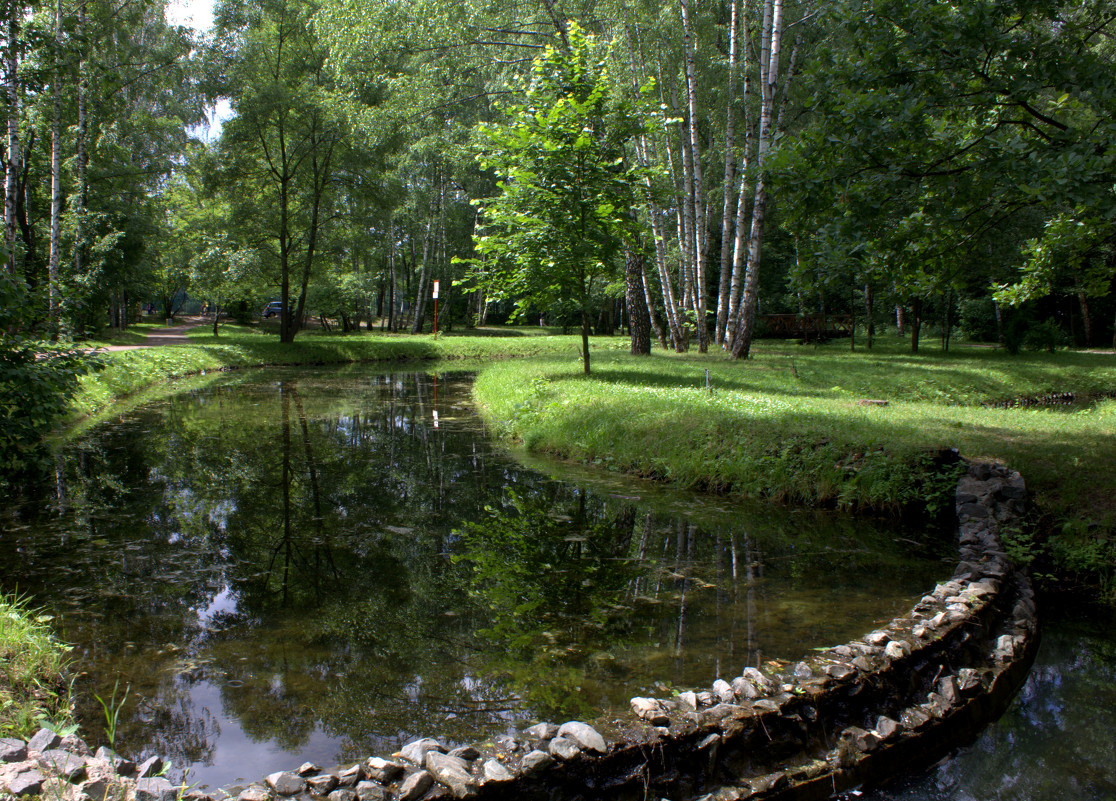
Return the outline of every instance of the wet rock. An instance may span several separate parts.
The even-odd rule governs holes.
[[[734,701],[736,695],[731,685],[723,679],[718,679],[714,681],[712,689],[715,696],[722,702],[730,703]]]
[[[969,668],[963,668],[958,671],[957,685],[963,695],[970,695],[979,691],[981,684],[980,674],[976,670]]]
[[[237,801],[269,801],[270,795],[267,789],[256,785],[252,785],[240,792],[237,797]],[[351,801],[351,799],[333,799],[331,794],[331,801]]]
[[[313,776],[307,779],[307,784],[311,792],[320,796],[325,796],[337,788],[339,783],[337,777],[330,774],[322,774],[324,775]]]
[[[138,765],[136,771],[136,777],[140,779],[157,775],[164,769],[164,761],[159,756],[152,756]]]
[[[522,765],[524,772],[528,773],[532,773],[549,767],[555,763],[555,758],[543,751],[539,750],[533,750],[523,758]]]
[[[885,655],[890,659],[896,660],[901,659],[905,656],[904,650],[899,642],[893,641],[888,643],[885,649]]]
[[[11,763],[23,761],[27,758],[27,746],[23,741],[15,738],[4,738],[0,740],[0,762]]]
[[[404,745],[400,752],[400,755],[415,765],[420,767],[424,765],[427,753],[431,751],[441,752],[445,753],[445,749],[438,740],[431,738],[422,738]]]
[[[501,783],[513,780],[515,776],[502,764],[494,759],[489,759],[483,765],[483,773],[485,780],[489,782]]]
[[[565,761],[575,758],[580,752],[580,747],[572,740],[562,736],[558,736],[549,742],[548,751],[551,755],[561,760]]]
[[[999,661],[1009,661],[1015,657],[1015,647],[1013,639],[1010,635],[1003,635],[997,638],[993,652],[994,658]]]
[[[177,801],[178,789],[168,780],[162,777],[147,777],[137,780],[135,790],[135,801]]]
[[[753,779],[748,782],[750,789],[753,794],[757,794],[778,791],[788,785],[788,780],[785,772],[777,772]]]
[[[426,757],[426,769],[434,778],[437,782],[449,788],[454,798],[471,798],[476,795],[478,789],[476,780],[471,774],[468,763],[463,759],[434,751],[429,751]]]
[[[722,740],[721,735],[715,733],[709,735],[697,744],[697,750],[701,751],[713,747],[719,746]]]
[[[887,631],[881,630],[877,630],[870,633],[864,637],[864,641],[875,647],[881,647],[891,639],[890,635]]]
[[[882,739],[873,731],[868,731],[858,727],[848,727],[842,733],[842,737],[848,741],[857,750],[863,753],[870,753],[879,748]]]
[[[59,749],[52,749],[44,752],[40,755],[38,762],[51,773],[62,777],[69,782],[78,782],[85,771],[85,760],[75,754]]]
[[[684,708],[692,711],[696,711],[699,705],[698,699],[696,693],[692,691],[688,691],[679,694],[677,698]]]
[[[742,673],[742,677],[753,684],[760,694],[772,694],[777,691],[777,684],[756,668],[752,667],[747,667]]]
[[[18,774],[8,782],[8,790],[13,796],[38,795],[41,793],[45,777],[38,770],[27,770]]]
[[[571,721],[562,725],[559,730],[559,735],[572,740],[584,750],[594,751],[602,754],[607,753],[607,746],[604,739],[594,728],[582,722]]]
[[[399,789],[399,801],[416,801],[423,796],[426,792],[434,784],[434,779],[430,773],[424,770],[419,770],[409,775],[402,783]]]
[[[288,796],[296,795],[302,792],[306,786],[306,780],[294,773],[284,771],[280,771],[271,774],[266,777],[266,783],[277,795]]]
[[[839,657],[848,659],[857,657],[858,653],[855,649],[848,645],[839,645],[832,649],[833,653]]]
[[[365,772],[368,777],[385,784],[391,783],[404,774],[404,767],[398,763],[387,760],[377,757],[372,757],[367,760],[365,764]]]
[[[780,712],[780,705],[773,700],[765,698],[761,698],[752,702],[753,709],[763,712]]]
[[[321,773],[321,767],[311,762],[305,762],[296,771],[299,776],[306,777],[312,776]]]
[[[358,801],[387,801],[388,797],[388,793],[384,787],[378,783],[369,781],[363,781],[356,784],[355,791]]]
[[[656,726],[669,725],[670,719],[660,703],[657,699],[639,697],[633,697],[630,702],[634,714],[641,719],[645,720]]]
[[[338,782],[340,787],[345,788],[353,788],[357,783],[365,778],[362,765],[356,764],[348,768],[341,771],[338,775]]]
[[[904,709],[900,716],[900,722],[903,727],[910,731],[914,731],[926,725],[930,719],[930,715],[924,710],[918,707]]]
[[[27,742],[27,747],[29,751],[35,751],[44,752],[56,748],[60,745],[62,738],[56,733],[48,729],[42,728]]]
[[[720,703],[700,713],[699,717],[701,725],[705,726],[721,724],[726,718],[737,717],[741,714],[743,708],[735,704]]]
[[[811,679],[814,675],[813,669],[806,662],[799,662],[794,667],[792,675],[796,681],[801,682]]]
[[[341,788],[333,791],[328,795],[329,801],[357,801],[357,795],[354,789],[348,788]]]
[[[877,721],[875,731],[882,741],[886,742],[894,739],[901,735],[903,728],[899,722],[891,718],[882,715]]]
[[[703,706],[710,706],[715,702],[715,698],[712,692],[705,691],[697,693],[697,699],[699,708]]]
[[[874,670],[872,662],[865,656],[860,656],[853,660],[852,665],[859,671],[865,673],[870,673]]]
[[[956,704],[960,699],[961,693],[955,676],[948,675],[941,678],[937,684],[938,692],[947,703],[951,706]]]
[[[496,737],[495,742],[498,747],[508,752],[513,753],[522,750],[526,750],[525,744],[511,737],[504,735]]]
[[[449,756],[468,761],[473,761],[480,757],[481,753],[478,749],[471,745],[467,745],[453,749],[449,752]]]
[[[731,684],[735,694],[741,699],[748,700],[758,697],[761,693],[752,682],[743,677],[735,677]]]
[[[555,724],[547,722],[541,722],[525,729],[523,733],[533,740],[538,741],[549,740],[557,736],[559,727]]]

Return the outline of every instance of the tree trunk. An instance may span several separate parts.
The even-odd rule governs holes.
[[[767,200],[766,174],[768,153],[772,140],[772,118],[777,83],[782,30],[782,0],[766,0],[761,47],[761,111],[759,135],[757,144],[756,189],[752,207],[752,221],[740,311],[732,344],[732,356],[737,359],[747,359],[754,332],[755,315],[758,301],[758,282],[764,232]]]
[[[56,336],[60,320],[59,275],[61,248],[62,185],[61,132],[62,98],[61,89],[62,70],[61,57],[62,35],[62,0],[57,0],[55,7],[54,42],[55,50],[52,92],[53,110],[51,124],[51,185],[50,236],[48,270],[48,316],[52,335]]]
[[[864,299],[865,311],[867,322],[867,347],[870,351],[873,345],[874,333],[873,294],[871,284],[866,282],[864,288]]]
[[[706,318],[707,302],[705,279],[708,243],[700,137],[698,127],[699,113],[694,56],[695,49],[690,16],[690,0],[680,0],[682,16],[687,100],[688,140],[683,143],[684,165],[686,170],[685,153],[690,154],[686,188],[693,196],[692,205],[691,234],[693,238],[693,259],[694,307],[700,353],[707,353],[709,343],[709,332]]]
[[[897,331],[897,336],[901,337],[905,336],[905,314],[903,306],[901,302],[897,302],[895,306],[896,323]]]
[[[651,351],[650,331],[651,323],[646,303],[643,277],[644,271],[644,261],[642,253],[635,248],[626,248],[624,253],[626,273],[626,292],[625,296],[628,316],[631,342],[630,351],[631,355],[649,355]]]
[[[1087,348],[1092,346],[1092,328],[1090,312],[1087,296],[1084,291],[1078,290],[1077,295],[1081,310],[1083,326],[1084,340],[1084,344]]]
[[[728,321],[730,282],[732,267],[733,220],[735,184],[735,94],[736,88],[738,12],[739,0],[731,0],[729,30],[729,64],[728,95],[724,150],[723,193],[720,268],[714,339],[716,345],[723,345]]]
[[[7,18],[6,33],[7,42],[4,63],[6,78],[5,90],[7,109],[7,149],[5,165],[4,241],[8,251],[8,270],[14,276],[16,272],[16,244],[18,185],[20,166],[19,122],[20,112],[18,77],[18,51],[19,23],[22,17],[22,10],[16,0],[6,0],[5,9]]]
[[[919,296],[911,301],[911,349],[912,353],[918,353],[920,331],[922,322],[922,299]]]
[[[78,66],[79,77],[78,86],[78,119],[76,149],[77,177],[77,184],[75,192],[76,207],[74,215],[75,221],[74,266],[76,275],[82,276],[85,268],[86,230],[85,219],[88,202],[88,101],[89,86],[88,61],[85,56],[87,25],[87,2],[80,0],[78,7],[77,39],[81,55]]]

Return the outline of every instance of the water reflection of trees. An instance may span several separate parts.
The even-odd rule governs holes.
[[[450,738],[473,740],[478,726],[518,715],[589,715],[606,697],[617,703],[654,683],[706,683],[781,647],[768,634],[772,624],[801,633],[781,618],[780,604],[799,617],[830,598],[802,602],[801,587],[832,584],[834,547],[848,561],[878,568],[889,582],[897,563],[864,544],[859,531],[791,527],[781,536],[753,533],[758,524],[710,527],[654,513],[575,485],[553,482],[490,455],[479,428],[449,419],[466,386],[442,383],[442,428],[430,426],[433,393],[427,377],[302,375],[277,381],[243,380],[174,399],[92,432],[60,457],[55,503],[16,544],[0,575],[47,599],[60,576],[70,603],[65,618],[78,642],[83,666],[102,683],[85,685],[84,719],[99,719],[91,691],[108,694],[117,675],[134,689],[120,724],[124,743],[145,743],[180,762],[211,762],[219,727],[198,699],[218,691],[223,709],[250,737],[297,750],[319,726],[352,757],[436,728]],[[770,593],[764,571],[783,576],[780,592]]]

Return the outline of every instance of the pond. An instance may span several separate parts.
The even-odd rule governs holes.
[[[123,698],[116,749],[132,756],[160,753],[201,787],[228,786],[309,760],[328,766],[394,751],[415,736],[434,735],[455,743],[475,742],[541,720],[590,719],[625,713],[632,695],[660,695],[730,677],[772,658],[789,660],[858,636],[900,613],[952,568],[956,553],[949,540],[834,515],[739,505],[590,470],[525,460],[494,446],[470,405],[471,378],[464,374],[388,373],[358,367],[256,371],[210,377],[167,399],[151,401],[72,438],[57,451],[54,476],[39,496],[1,514],[0,589],[21,592],[52,614],[60,634],[75,646],[80,718],[93,741],[103,738],[104,714],[97,699]]]

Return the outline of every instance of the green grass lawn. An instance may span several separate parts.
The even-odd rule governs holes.
[[[939,449],[957,448],[964,457],[999,461],[1019,470],[1026,478],[1046,539],[1037,544],[1021,536],[1012,542],[1017,557],[1043,571],[1057,569],[1061,583],[1086,582],[1115,601],[1111,567],[1116,557],[1116,402],[1101,396],[1116,393],[1116,355],[1069,353],[1013,355],[989,349],[957,348],[947,353],[927,351],[914,356],[895,343],[850,354],[846,341],[816,348],[762,341],[748,362],[733,362],[719,355],[656,353],[642,360],[621,354],[598,355],[592,377],[584,378],[575,362],[549,357],[490,365],[477,379],[476,394],[486,420],[501,435],[522,441],[529,449],[614,469],[676,482],[684,486],[803,503],[892,512],[921,499],[946,504],[953,481],[938,481],[932,457]],[[989,408],[981,404],[1064,392],[1097,396],[1098,401],[1065,408]],[[858,404],[865,399],[888,401],[886,406]]]
[[[84,378],[74,405],[75,417],[87,416],[119,399],[172,378],[237,367],[392,360],[477,359],[482,364],[475,391],[482,413],[497,435],[522,442],[531,450],[705,490],[890,513],[928,501],[930,507],[949,504],[954,476],[939,473],[933,454],[954,447],[966,458],[996,460],[1019,470],[1027,480],[1042,538],[1034,542],[1022,534],[1010,542],[1018,558],[1064,585],[1084,584],[1116,603],[1116,536],[1116,401],[1116,355],[1070,352],[1012,355],[997,349],[956,346],[946,354],[929,342],[914,356],[905,342],[883,337],[872,350],[849,351],[847,341],[818,346],[760,340],[748,362],[735,362],[720,354],[674,354],[656,350],[651,357],[629,357],[624,337],[593,338],[593,376],[582,376],[577,337],[537,328],[492,328],[439,336],[301,333],[293,345],[281,345],[275,335],[259,329],[224,326],[216,339],[208,326],[191,331],[189,345],[105,354],[105,369]],[[1067,408],[991,408],[987,404],[1068,392],[1096,400]],[[887,406],[859,404],[861,400],[887,400]]]

